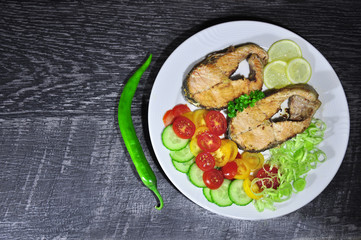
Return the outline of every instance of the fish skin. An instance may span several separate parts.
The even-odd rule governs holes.
[[[300,121],[304,120],[308,117],[306,116],[312,115],[315,108],[318,103],[317,101],[311,101],[305,98],[303,98],[297,95],[296,95],[289,98],[288,106],[289,110],[289,120]]]
[[[310,125],[313,116],[322,103],[318,100],[318,94],[314,88],[306,84],[296,84],[281,89],[268,91],[266,97],[256,102],[255,106],[246,108],[243,112],[238,112],[236,116],[229,121],[228,128],[228,137],[237,143],[238,147],[244,151],[255,152],[260,152],[276,146],[304,131]],[[281,108],[281,104],[288,99],[289,114],[288,118],[280,121],[274,121],[270,118],[275,115]]]
[[[228,102],[233,100],[244,94],[248,94],[252,91],[257,90],[261,90],[263,85],[263,68],[268,60],[268,55],[266,51],[257,45],[252,43],[249,43],[236,46],[231,46],[223,50],[209,54],[205,59],[193,67],[183,82],[182,92],[186,100],[198,107],[202,107],[208,109],[223,109],[227,106]],[[239,79],[231,80],[230,76],[237,70],[239,63],[244,60],[247,60],[250,67],[250,73],[247,79],[242,75]]]

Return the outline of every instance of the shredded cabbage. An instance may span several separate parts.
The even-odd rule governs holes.
[[[270,149],[270,153],[271,157],[267,163],[271,166],[277,166],[278,170],[278,175],[280,186],[276,189],[263,187],[262,198],[254,201],[254,205],[259,212],[261,212],[265,209],[275,210],[274,203],[277,202],[282,202],[290,199],[292,193],[296,193],[302,191],[306,185],[306,178],[307,174],[310,170],[315,169],[318,163],[326,161],[326,154],[321,150],[315,147],[323,141],[324,133],[327,125],[319,119],[312,119],[310,126],[302,133],[299,134],[295,137],[283,143],[277,148]],[[252,179],[252,184],[253,184],[260,180],[259,178]]]

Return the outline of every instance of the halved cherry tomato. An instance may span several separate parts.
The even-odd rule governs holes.
[[[206,126],[206,124],[205,117],[208,112],[208,110],[204,109],[199,109],[194,111],[193,119],[194,123],[195,124],[197,128],[201,126]]]
[[[279,181],[277,176],[278,174],[278,168],[276,167],[269,168],[271,167],[267,164],[265,164],[257,173],[257,178],[259,178],[262,180],[257,181],[257,186],[258,184],[259,188],[265,187],[268,188],[272,188],[277,189],[279,185]]]
[[[234,161],[230,161],[232,162],[228,162],[225,166],[223,166],[221,170],[223,174],[223,175],[226,179],[230,179],[230,180],[234,179],[234,177],[237,173],[237,169],[238,167],[236,162]]]
[[[164,125],[166,126],[170,125],[173,121],[175,117],[174,116],[172,108],[171,110],[169,110],[164,114],[163,119]]]
[[[194,122],[193,118],[194,114],[195,113],[191,111],[189,112],[183,113],[182,116],[184,116],[191,120],[193,122]]]
[[[185,104],[179,104],[173,107],[173,113],[175,117],[179,116],[183,114],[191,111],[189,107]]]
[[[221,172],[221,171],[218,170],[213,168],[213,169],[206,171],[203,174],[203,180],[206,186],[211,189],[215,189],[219,188],[222,184],[224,180],[224,178]]]
[[[236,158],[238,150],[236,143],[231,140],[227,139],[221,139],[221,145],[219,149],[218,149],[214,152],[212,154],[215,158],[217,168],[218,167],[223,167],[227,162],[232,161]]]
[[[177,136],[183,139],[188,139],[193,137],[195,130],[195,126],[193,122],[187,118],[183,116],[179,116],[177,117],[176,117],[173,123],[173,129]]]
[[[229,161],[232,161],[236,159],[236,157],[238,154],[238,152],[239,154],[237,145],[234,141],[227,139],[223,139],[227,141],[227,144],[230,148],[230,154]]]
[[[207,113],[205,117],[206,124],[210,131],[218,135],[221,135],[225,133],[227,129],[227,121],[223,114],[222,113],[218,111],[212,110]]]
[[[210,153],[206,152],[202,152],[198,154],[195,161],[197,165],[201,170],[206,171],[213,169],[215,166],[215,162],[214,158]]]
[[[246,165],[250,168],[251,172],[252,172],[259,169],[263,166],[264,161],[264,157],[262,153],[255,153],[247,152],[243,152],[241,156],[241,157],[245,162]]]
[[[197,137],[197,143],[198,145],[203,151],[212,152],[216,151],[221,145],[221,139],[216,135],[207,131],[202,133]]]
[[[238,167],[237,168],[237,173],[234,178],[237,179],[245,179],[249,177],[251,172],[248,166],[249,165],[246,165],[242,158],[236,158],[235,161]]]
[[[190,150],[193,155],[194,156],[196,157],[201,151],[202,153],[202,148],[201,150],[197,143],[197,138],[193,138],[192,136],[192,139],[189,144]]]
[[[171,124],[174,120],[177,117],[188,112],[192,112],[186,104],[178,104],[171,109],[166,112],[163,117],[163,121],[165,126],[167,126]]]
[[[195,131],[195,135],[194,133],[193,138],[197,138],[198,136],[204,132],[208,131],[209,133],[209,128],[205,126],[199,126],[201,127],[197,127]]]

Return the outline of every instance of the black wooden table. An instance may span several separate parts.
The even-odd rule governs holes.
[[[226,0],[220,1],[160,1],[0,1],[0,239],[266,239],[361,239],[361,101],[361,67],[361,5],[359,1],[240,1]],[[178,45],[197,32],[212,25],[233,20],[256,20],[275,24],[299,34],[317,48],[331,64],[338,76],[345,91],[350,110],[351,128],[348,147],[342,164],[334,179],[322,193],[306,206],[283,217],[259,221],[236,220],[217,215],[200,207],[181,194],[168,179],[158,163],[151,145],[147,125],[147,113],[150,94],[156,75],[167,58]],[[162,211],[155,210],[156,199],[152,193],[144,187],[134,169],[119,132],[116,119],[117,103],[125,82],[149,53],[153,54],[153,62],[139,85],[132,107],[134,124],[148,160],[158,179],[158,188],[166,202]]]

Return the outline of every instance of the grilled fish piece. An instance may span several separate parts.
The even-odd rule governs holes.
[[[238,112],[236,116],[230,120],[228,130],[228,137],[237,143],[238,147],[243,150],[253,152],[259,152],[276,146],[304,131],[310,124],[313,116],[322,103],[318,99],[318,93],[310,85],[304,84],[297,84],[266,93],[266,97],[256,102],[255,106],[246,108],[243,112]],[[288,99],[288,117],[282,120],[273,121],[272,118],[281,108],[281,104]]]
[[[209,54],[204,60],[196,65],[188,74],[183,83],[183,87],[182,91],[184,96],[188,101],[196,106],[208,109],[222,109],[226,107],[229,101],[231,101],[243,94],[248,94],[252,91],[257,90],[261,90],[263,85],[263,68],[268,60],[268,55],[266,51],[257,45],[252,43],[249,43],[237,46],[232,46],[221,51]],[[250,73],[247,79],[243,76],[235,80],[230,79],[231,75],[237,70],[239,63],[246,59],[248,61],[250,68]]]

